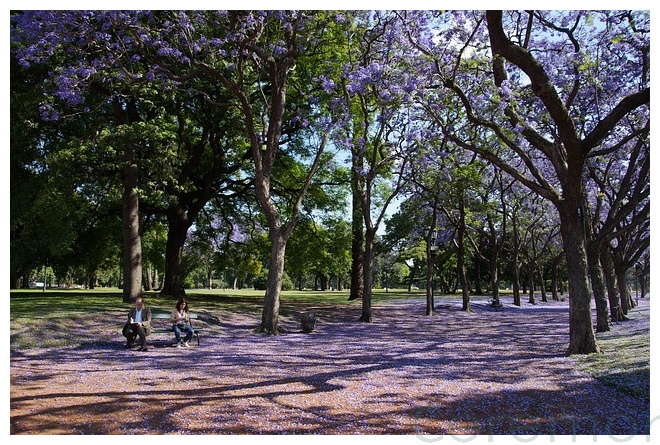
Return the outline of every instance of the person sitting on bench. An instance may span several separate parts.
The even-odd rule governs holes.
[[[176,340],[176,347],[181,347],[182,345],[189,347],[189,343],[193,336],[194,331],[190,324],[189,311],[188,303],[182,298],[178,302],[175,309],[172,314],[171,320],[173,324],[172,329],[174,331]],[[186,334],[182,341],[181,336],[184,330]]]
[[[140,351],[147,351],[146,338],[151,332],[151,309],[145,306],[141,297],[135,299],[135,307],[130,309],[128,315],[128,321],[124,326],[122,332],[127,339],[126,348],[132,347],[134,341],[137,335],[138,336],[141,344]]]

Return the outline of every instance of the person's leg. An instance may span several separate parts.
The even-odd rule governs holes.
[[[177,324],[176,324],[172,326],[172,329],[175,334],[175,336],[177,344],[180,343],[181,337],[181,330]]]
[[[141,345],[141,349],[145,350],[147,349],[146,342],[146,332],[143,326],[138,326],[137,329],[137,334],[139,337]]]
[[[185,325],[186,335],[184,339],[184,341],[186,344],[191,341],[193,336],[194,332],[191,326],[189,325]]]
[[[136,330],[134,326],[129,324],[124,330],[123,333],[127,340],[126,346],[127,348],[132,347],[132,345],[134,341],[137,334]]]

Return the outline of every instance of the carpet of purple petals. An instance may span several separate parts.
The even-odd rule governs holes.
[[[599,383],[576,365],[576,358],[563,356],[568,343],[568,302],[552,302],[519,308],[506,304],[503,312],[489,312],[486,301],[473,302],[473,313],[461,312],[459,300],[443,300],[433,317],[424,316],[424,300],[386,302],[373,308],[373,324],[358,323],[359,306],[317,307],[317,330],[311,334],[300,333],[296,316],[284,317],[282,323],[288,333],[273,337],[254,333],[261,314],[217,313],[221,324],[206,326],[201,345],[175,349],[167,335],[150,336],[150,351],[124,350],[117,328],[110,320],[106,331],[83,330],[78,335],[91,337],[75,346],[11,350],[10,399],[11,434],[397,434],[431,436],[450,434],[623,434],[649,434],[650,403]],[[632,321],[613,326],[624,330],[628,326],[648,328],[648,317],[632,317]]]

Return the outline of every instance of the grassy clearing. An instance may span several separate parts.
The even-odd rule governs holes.
[[[56,317],[93,312],[114,311],[118,309],[125,310],[132,305],[122,302],[122,291],[105,289],[89,290],[73,289],[69,290],[11,290],[11,311],[12,319],[21,318],[37,319],[43,317]],[[208,310],[219,309],[242,312],[260,311],[263,304],[264,291],[246,290],[195,290],[188,292],[186,297],[190,304],[199,310]],[[348,301],[349,291],[328,291],[324,292],[306,291],[283,291],[281,295],[282,309],[286,310],[288,304],[298,307],[308,305],[312,306],[341,305],[351,304],[359,306],[361,301]],[[425,295],[422,289],[410,293],[401,289],[387,292],[383,290],[375,290],[372,297],[373,303],[378,304],[393,299],[418,298]],[[145,302],[152,307],[171,308],[175,305],[174,299],[161,297],[154,293],[145,293]]]
[[[650,325],[649,308],[641,305],[633,309],[628,316],[630,320],[615,324],[611,327],[611,331],[597,334],[598,343],[601,349],[601,354],[592,354],[578,358],[578,366],[606,385],[614,387],[623,392],[650,401]]]

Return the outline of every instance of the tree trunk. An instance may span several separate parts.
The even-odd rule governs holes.
[[[584,223],[579,214],[577,204],[571,206],[565,201],[558,208],[561,221],[561,231],[569,278],[568,282],[569,288],[569,345],[567,351],[567,355],[578,354],[586,354],[600,352],[596,342],[592,319],[591,301],[588,282],[587,263],[585,244],[585,232]]]
[[[372,322],[372,309],[371,305],[372,287],[372,275],[373,253],[373,244],[375,236],[375,229],[367,227],[365,235],[365,243],[363,263],[363,279],[364,287],[362,299],[362,314],[359,320],[363,322],[370,323]]]
[[[589,240],[587,243],[587,257],[590,280],[595,302],[597,315],[596,320],[596,332],[608,332],[610,329],[609,325],[608,306],[604,276],[600,260],[601,244],[600,240]]]
[[[435,254],[431,250],[432,244],[434,241],[429,233],[426,244],[427,262],[426,294],[426,315],[433,315],[434,303],[434,295],[433,282]]]
[[[184,209],[177,207],[171,207],[167,210],[168,230],[166,245],[165,266],[165,273],[163,285],[160,294],[164,296],[178,298],[185,295],[183,284],[182,263],[183,249],[191,223]]]
[[[529,288],[528,303],[532,304],[536,304],[534,292],[535,290],[534,279],[534,275],[535,267],[531,259],[528,265],[527,274],[528,272],[527,281]]]
[[[426,315],[433,315],[434,305],[434,290],[433,286],[434,264],[435,256],[430,254],[427,247],[427,256],[428,258],[426,286]]]
[[[615,262],[615,268],[620,299],[620,308],[622,313],[624,317],[626,317],[631,307],[630,300],[631,299],[629,289],[627,283],[627,270],[619,265]]]
[[[463,203],[461,203],[459,211],[460,211],[460,218],[457,230],[457,245],[458,249],[457,270],[458,276],[462,289],[462,304],[463,302],[462,311],[471,312],[468,284],[465,262],[466,251],[465,246],[465,208]]]
[[[206,279],[206,288],[208,289],[212,289],[213,271],[213,269],[209,267],[207,268]]]
[[[513,246],[513,252],[511,265],[512,269],[512,280],[513,300],[513,304],[517,306],[521,306],[520,289],[520,254],[519,241],[518,224],[515,217],[512,220]]]
[[[271,253],[266,293],[264,299],[264,303],[260,331],[272,335],[277,335],[279,326],[279,316],[280,298],[284,268],[284,261],[286,245],[286,239],[283,235],[282,230],[278,228],[270,228]]]
[[[514,254],[514,259],[512,263],[512,280],[513,300],[513,304],[517,306],[521,306],[521,300],[520,293],[521,295],[520,284],[520,275],[519,256],[516,254]]]
[[[539,288],[541,295],[541,301],[544,302],[548,302],[547,298],[546,287],[546,283],[544,267],[540,266],[538,270],[539,272]]]
[[[492,298],[495,303],[498,304],[500,299],[499,294],[499,269],[496,260],[493,264],[490,265],[490,285],[492,293]]]
[[[153,280],[152,287],[154,290],[158,290],[160,289],[160,285],[158,269],[154,266],[153,271]]]
[[[608,299],[611,319],[617,321],[623,321],[624,318],[619,297],[617,281],[609,244],[604,243],[601,247],[600,258],[601,263],[608,295]]]
[[[126,149],[124,156],[122,203],[123,241],[123,302],[128,303],[132,302],[141,294],[142,286],[142,261],[141,238],[139,230],[139,200],[137,192],[138,184],[138,167],[134,159],[134,150]]]
[[[553,301],[559,301],[560,299],[558,294],[559,290],[559,285],[560,275],[559,271],[560,267],[561,257],[557,255],[552,261],[552,277],[551,282],[552,290],[552,297]]]
[[[20,287],[24,288],[26,287],[24,283],[28,281],[26,276],[20,271],[14,271],[12,268],[10,271],[10,289],[16,289]],[[21,285],[21,278],[23,278],[22,283]]]
[[[352,254],[351,277],[351,283],[349,300],[354,300],[363,298],[364,290],[364,272],[363,268],[364,260],[364,241],[363,218],[361,210],[361,205],[357,191],[354,189],[359,186],[358,181],[353,179],[353,201],[352,224]],[[355,171],[351,175],[356,176]]]
[[[430,228],[427,234],[426,243],[427,267],[426,292],[426,315],[433,315],[434,305],[434,289],[433,285],[435,261],[436,258],[435,253],[437,249],[436,240],[434,234],[436,229],[437,213],[437,202],[438,198],[436,196],[433,206],[432,218]]]
[[[147,268],[143,268],[143,286],[145,291],[152,291],[153,289],[153,285],[152,274],[151,265],[148,263],[146,267]]]
[[[481,259],[479,255],[475,255],[474,260],[474,277],[475,295],[483,295],[484,293],[481,286]]]

